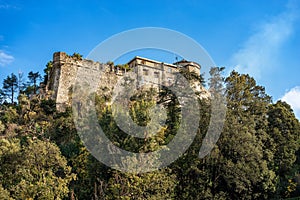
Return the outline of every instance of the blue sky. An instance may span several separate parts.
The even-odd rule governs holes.
[[[53,52],[64,51],[70,54],[77,51],[85,57],[98,44],[113,35],[133,28],[150,27],[161,27],[178,31],[194,39],[205,48],[218,66],[225,66],[228,72],[233,69],[243,73],[248,73],[254,77],[260,85],[266,86],[266,92],[272,96],[274,101],[282,98],[291,103],[299,118],[300,114],[300,33],[300,1],[294,0],[268,0],[260,1],[256,0],[250,1],[230,0],[226,1],[216,0],[207,1],[201,0],[187,0],[177,1],[165,0],[139,1],[135,0],[109,1],[94,0],[88,1],[74,1],[62,0],[40,1],[0,0],[0,81],[12,72],[17,74],[19,70],[25,73],[31,71],[43,71],[46,63],[52,59]]]

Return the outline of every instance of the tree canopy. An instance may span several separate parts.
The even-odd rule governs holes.
[[[256,81],[250,76],[233,71],[228,77],[223,77],[223,68],[216,67],[211,69],[208,84],[211,97],[207,99],[198,97],[199,108],[195,106],[200,115],[199,127],[196,136],[191,145],[184,154],[170,165],[156,171],[139,174],[119,171],[108,167],[97,160],[84,145],[76,131],[71,108],[67,108],[65,112],[57,112],[55,101],[36,95],[38,86],[39,72],[29,72],[28,77],[32,88],[30,97],[25,94],[18,94],[18,104],[13,103],[17,93],[17,78],[13,73],[3,81],[3,88],[0,92],[0,199],[142,199],[273,199],[296,198],[300,196],[300,155],[299,151],[300,139],[300,125],[291,108],[287,103],[280,101],[274,103],[266,92],[264,87],[257,85]],[[145,127],[153,118],[164,119],[162,115],[153,115],[148,111],[157,103],[161,104],[166,111],[165,124],[155,135],[145,134],[145,138],[138,138],[124,132],[116,123],[112,107],[110,103],[112,97],[111,93],[98,93],[95,97],[95,107],[99,124],[107,136],[116,146],[131,152],[153,152],[172,141],[181,125],[181,107],[177,98],[168,88],[161,88],[157,90],[145,88],[131,97],[129,103],[129,114],[133,122]],[[226,114],[223,128],[217,143],[212,146],[212,151],[204,157],[199,158],[199,151],[203,145],[212,117],[213,98],[220,98],[221,91],[224,95]],[[181,73],[190,81],[203,81],[201,77],[187,71]],[[133,165],[125,158],[119,161],[124,165]],[[46,77],[50,72],[52,65],[51,61],[47,66]],[[220,105],[215,112],[219,113],[223,112]],[[10,99],[13,104],[4,103],[5,99]],[[150,161],[147,165],[153,165]],[[94,140],[99,139],[95,136]]]

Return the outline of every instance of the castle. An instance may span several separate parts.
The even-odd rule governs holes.
[[[186,69],[191,72],[195,72],[199,76],[201,67],[198,63],[190,61],[182,60],[173,64],[166,63],[136,56],[125,65],[127,67],[122,67],[122,65],[115,66],[111,63],[106,63],[106,64],[89,60],[83,59],[79,57],[70,56],[63,52],[56,52],[53,56],[52,67],[49,74],[46,89],[48,91],[52,91],[51,98],[56,101],[57,109],[59,111],[63,111],[66,107],[71,105],[72,89],[75,83],[78,70],[85,71],[87,73],[101,73],[100,80],[93,80],[96,85],[96,87],[100,89],[107,88],[111,91],[121,77],[129,71],[135,70],[133,71],[137,76],[137,81],[139,85],[147,84],[157,88],[160,84],[171,85],[175,77],[174,72],[178,72],[182,68]],[[192,87],[195,92],[202,92],[201,98],[206,98],[210,97],[208,93],[199,82],[193,82]]]

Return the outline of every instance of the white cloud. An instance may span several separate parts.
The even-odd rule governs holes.
[[[259,79],[263,71],[266,71],[271,69],[279,63],[280,61],[276,59],[281,47],[290,37],[294,30],[294,23],[297,17],[297,14],[295,6],[293,6],[293,1],[289,1],[286,11],[273,18],[269,21],[262,24],[254,34],[248,38],[248,39],[240,49],[232,56],[230,61],[235,70],[241,73],[247,73],[254,77]]]
[[[281,99],[281,100],[286,102],[291,105],[291,106],[295,113],[299,120],[300,118],[300,86],[295,86],[297,87],[292,88],[290,91],[286,92],[284,96]]]
[[[2,4],[1,6],[0,4],[0,9],[9,9],[10,7],[10,5],[6,4]]]
[[[7,9],[5,10],[12,9],[19,9],[19,6],[18,5],[14,5],[6,3],[1,3],[0,1],[0,9]]]
[[[5,66],[9,64],[14,61],[14,57],[13,56],[6,53],[2,50],[0,50],[0,66]]]

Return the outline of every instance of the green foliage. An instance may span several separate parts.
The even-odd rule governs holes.
[[[218,142],[217,148],[219,153],[217,173],[219,173],[217,190],[227,192],[230,199],[236,199],[240,197],[247,199],[268,199],[268,194],[275,191],[275,173],[268,166],[270,150],[265,144],[271,139],[266,132],[267,120],[266,110],[267,106],[270,102],[270,97],[265,94],[263,87],[257,86],[255,80],[248,75],[241,75],[233,71],[226,80],[227,108],[226,120],[221,137]]]
[[[5,126],[1,120],[0,121],[0,134],[2,134],[4,132],[5,128]]]
[[[69,182],[75,178],[75,175],[70,173],[71,169],[68,165],[67,167],[67,162],[65,158],[61,156],[60,152],[57,146],[47,141],[35,140],[27,139],[22,145],[18,139],[9,140],[5,139],[0,139],[0,160],[2,164],[0,171],[0,177],[2,181],[2,185],[5,190],[9,192],[10,196],[16,199],[61,199],[67,195],[69,191],[68,186]]]
[[[47,85],[50,74],[53,67],[53,63],[54,62],[50,61],[46,64],[46,68],[44,68],[44,75],[45,73],[43,82],[46,86]]]
[[[54,100],[50,99],[46,100],[42,100],[41,103],[41,108],[44,110],[45,114],[50,115],[55,113],[56,109],[56,102]]]
[[[72,111],[69,107],[65,112],[57,113],[55,101],[48,99],[40,99],[37,95],[30,98],[22,94],[18,96],[18,105],[6,104],[0,105],[0,199],[99,199],[279,199],[300,196],[300,177],[299,173],[300,155],[299,147],[300,125],[289,105],[280,101],[273,104],[263,87],[257,85],[254,79],[247,75],[240,74],[234,71],[225,79],[222,75],[223,68],[216,67],[211,69],[209,83],[211,96],[218,99],[225,88],[227,113],[225,123],[220,137],[212,152],[203,159],[199,159],[199,150],[206,135],[211,117],[212,99],[198,99],[200,118],[198,132],[192,144],[186,152],[170,166],[153,172],[139,174],[123,173],[109,168],[95,159],[82,143],[78,135],[73,120]],[[117,146],[123,149],[134,152],[153,152],[170,142],[182,124],[181,107],[177,98],[168,88],[162,88],[158,91],[151,89],[144,89],[131,97],[128,106],[130,113],[120,112],[121,117],[130,117],[134,123],[143,126],[147,125],[153,120],[162,120],[166,122],[160,130],[152,135],[145,132],[145,138],[136,138],[123,132],[116,124],[110,103],[112,98],[111,93],[108,89],[103,87],[101,92],[95,99],[99,123],[108,138]],[[157,114],[153,115],[150,111],[156,103],[161,104],[166,112],[167,116]],[[184,71],[180,72],[192,83],[196,81],[202,81],[202,78],[191,72]],[[39,75],[32,72],[31,82],[32,92],[35,84],[34,80]],[[49,74],[53,64],[49,62],[44,73]],[[120,162],[124,165],[135,165],[124,158]],[[123,65],[118,68],[124,70],[129,66]],[[11,95],[11,91],[7,90],[5,95]],[[72,55],[78,59],[82,59],[77,55]]]
[[[148,173],[140,174],[121,173],[116,171],[112,173],[112,175],[108,182],[107,191],[108,189],[108,194],[105,199],[112,199],[110,200],[118,199],[122,200],[137,199],[137,200],[150,199],[157,200],[172,199],[176,196],[174,196],[175,180],[176,180],[174,175],[170,175],[167,170],[160,170],[160,171]]]
[[[18,116],[17,109],[13,106],[9,106],[7,107],[3,107],[3,111],[1,116],[0,114],[1,120],[5,123],[17,123],[19,119],[19,114]]]
[[[17,93],[18,84],[18,80],[16,75],[12,73],[12,74],[5,79],[4,78],[3,85],[3,91],[1,91],[5,94],[4,95],[10,99],[12,104],[13,104],[15,95],[16,91]]]
[[[1,88],[0,90],[0,104],[2,104],[5,99],[5,94]]]
[[[110,61],[109,60],[106,64],[110,66],[114,66],[114,62]]]
[[[50,61],[46,64],[46,69],[45,67],[44,72],[46,75],[50,75],[48,74],[50,73],[53,66],[53,62],[51,61]]]
[[[179,72],[188,80],[191,81],[196,81],[200,82],[203,86],[205,86],[205,82],[204,75],[202,74],[199,75],[195,72],[194,71],[190,71],[186,68],[180,68]]]
[[[76,53],[73,53],[72,57],[78,60],[82,60],[82,56],[83,57],[81,54],[74,52]]]
[[[14,199],[10,197],[10,193],[1,186],[3,185],[0,185],[0,199],[5,200],[12,200]]]
[[[174,197],[176,178],[175,174],[172,174],[170,169],[163,170],[144,174],[137,174],[123,173],[113,170],[105,169],[95,161],[93,166],[100,166],[106,173],[101,172],[97,170],[92,170],[97,173],[99,178],[94,181],[97,186],[94,195],[101,199],[170,199]],[[165,143],[165,136],[167,127],[162,128],[159,132],[152,136],[145,135],[144,139],[135,138],[132,136],[126,134],[119,129],[113,120],[110,106],[105,106],[107,97],[103,96],[97,96],[96,100],[97,104],[96,103],[99,119],[101,126],[106,134],[114,144],[129,151],[138,152],[145,152],[154,151],[158,149],[160,145]],[[145,90],[131,97],[130,106],[130,116],[134,122],[142,126],[147,125],[153,117],[160,117],[158,116],[151,116],[149,111],[155,104],[155,98],[159,98],[156,90]],[[119,161],[126,165],[131,165],[134,163],[129,163],[126,159]],[[118,114],[123,115],[123,112]]]
[[[126,72],[133,70],[131,69],[133,68],[130,68],[128,64],[119,64],[115,66],[114,65],[115,70],[127,71]],[[109,65],[114,63],[108,63]]]
[[[39,80],[41,79],[41,74],[40,76],[39,72],[34,72],[30,71],[28,74],[29,84],[26,89],[26,91],[27,95],[32,94],[36,94],[38,88],[38,84],[37,86]]]
[[[297,172],[296,157],[296,153],[299,149],[300,129],[299,121],[296,119],[294,114],[291,108],[288,104],[284,102],[278,101],[277,103],[269,106],[268,113],[269,128],[268,131],[272,139],[272,146],[274,153],[273,161],[270,164],[275,172],[278,178],[277,189],[277,194],[280,196],[284,196],[289,197],[293,193],[296,188],[295,182],[292,181],[292,180]]]

